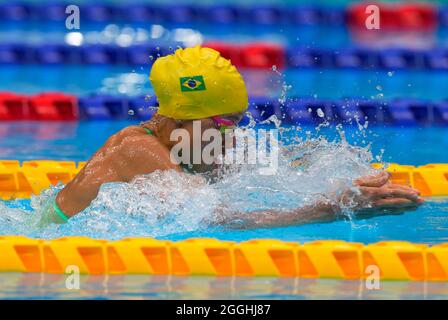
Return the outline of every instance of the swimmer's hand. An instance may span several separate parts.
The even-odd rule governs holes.
[[[249,212],[233,212],[228,208],[223,206],[215,210],[214,223],[219,224],[223,224],[229,227],[241,229],[285,226],[296,225],[319,222],[328,222],[344,217],[341,213],[343,207],[351,208],[361,216],[367,213],[395,213],[399,211],[414,209],[423,202],[418,190],[406,186],[394,184],[390,182],[390,174],[384,171],[376,175],[362,177],[354,181],[354,188],[342,192],[339,202],[329,201],[320,201],[314,204],[290,210],[268,210]]]
[[[355,205],[355,210],[362,210],[366,209],[381,210],[411,209],[415,208],[424,202],[418,190],[408,186],[395,184],[390,181],[390,173],[383,171],[378,174],[359,178],[353,182],[356,188],[345,191],[342,195],[341,202],[350,205],[350,202]]]

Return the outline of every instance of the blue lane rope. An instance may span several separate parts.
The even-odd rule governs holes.
[[[371,124],[386,125],[435,125],[448,126],[448,100],[430,100],[411,98],[379,99],[365,99],[357,97],[336,99],[326,99],[307,97],[288,97],[285,102],[271,97],[253,96],[249,98],[248,110],[256,122],[261,122],[274,115],[284,123],[291,124],[316,124],[324,122],[350,124],[356,125],[367,121]],[[157,110],[158,103],[156,97],[97,94],[77,97],[72,95],[53,93],[31,96],[6,92],[0,94],[0,105],[4,111],[0,115],[0,121],[35,119],[33,120],[63,120],[67,121],[86,120],[129,120],[140,121],[150,119]],[[37,112],[32,108],[39,108],[43,102],[46,108],[52,108],[53,112],[51,118],[41,117],[29,117],[30,115],[22,110],[30,108],[30,113]],[[249,122],[247,116],[243,122]]]
[[[163,4],[165,5],[139,3],[122,5],[108,3],[82,4],[78,6],[83,14],[82,21],[89,23],[159,23],[193,23],[197,22],[227,25],[245,23],[251,25],[318,25],[345,26],[347,22],[347,9],[352,2],[347,1],[347,5],[315,5],[303,4],[283,6],[265,4],[261,5],[244,6],[231,4],[225,5],[197,5],[193,4],[183,5]],[[65,10],[70,3],[51,3],[47,4],[15,2],[0,4],[0,21],[19,22],[39,21],[52,22],[64,21],[67,17]],[[438,24],[443,27],[448,27],[448,5],[439,5],[436,9]]]
[[[339,48],[331,49],[315,47],[289,47],[284,49],[285,68],[340,68],[373,70],[378,69],[389,70],[404,70],[402,69],[448,71],[448,48],[434,48],[430,50],[394,49],[381,50],[357,47]],[[0,64],[71,64],[114,65],[149,66],[160,56],[172,53],[176,47],[151,44],[142,44],[130,46],[125,48],[117,46],[98,44],[75,47],[64,44],[37,44],[15,43],[0,43]]]
[[[249,110],[256,121],[261,122],[276,114],[284,123],[293,124],[316,124],[326,120],[332,123],[342,123],[356,125],[355,117],[362,123],[368,120],[370,125],[433,125],[448,126],[448,100],[432,101],[422,99],[400,98],[388,100],[378,100],[355,98],[333,99],[333,100],[302,97],[290,97],[282,104],[276,99],[265,97],[249,97]],[[143,96],[137,97],[102,95],[96,95],[79,97],[80,119],[91,120],[107,119],[111,120],[116,119],[147,120],[155,113],[158,105],[154,95],[149,99]],[[318,108],[322,110],[324,117],[319,116]]]

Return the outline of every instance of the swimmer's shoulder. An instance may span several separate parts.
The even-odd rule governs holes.
[[[142,126],[132,125],[134,126],[129,126],[123,129],[118,133],[123,136],[140,135],[148,135],[148,134]]]
[[[162,145],[159,140],[153,135],[149,134],[143,127],[139,126],[130,126],[123,129],[117,133],[117,140],[118,144],[124,146],[133,148],[137,148],[145,146],[150,147],[154,147],[158,148],[159,144],[161,147]]]
[[[140,140],[144,142],[152,142],[157,144],[158,140],[153,134],[149,134],[147,129],[141,126],[133,125],[135,126],[130,126],[123,129],[116,133],[112,138],[118,142],[120,143],[130,141],[136,141]]]
[[[126,140],[135,136],[137,136],[142,133],[138,126],[131,126],[124,128],[109,137],[102,148],[106,149],[106,150],[112,147],[115,147],[120,145]]]
[[[181,171],[179,166],[171,161],[170,152],[156,137],[150,134],[141,126],[132,126],[122,129],[121,134],[123,137],[120,144],[121,156],[125,157],[125,163],[133,163],[133,171],[139,172],[139,174],[148,173],[157,170],[166,170],[173,169],[179,171]]]
[[[161,143],[159,139],[147,130],[142,126],[130,126],[123,129],[118,133],[120,137],[119,139],[121,140],[119,144],[126,149],[151,151],[157,154],[160,153],[165,153],[169,152],[167,148]]]
[[[142,127],[138,126],[130,126],[125,128],[124,128],[113,135],[109,137],[109,138],[101,149],[102,153],[108,153],[108,151],[113,151],[119,150],[123,152],[127,152],[143,148],[148,149],[161,149],[161,144],[156,137],[148,135]]]

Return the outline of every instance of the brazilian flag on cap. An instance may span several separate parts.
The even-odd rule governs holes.
[[[159,105],[157,113],[164,116],[180,120],[190,120],[199,119],[245,111],[248,106],[248,97],[244,80],[231,61],[220,56],[219,52],[210,48],[197,47],[191,48],[179,49],[173,54],[158,58],[153,64],[150,75],[150,80],[157,98]]]
[[[181,91],[187,92],[190,91],[199,91],[204,90],[206,89],[205,84],[203,77],[204,76],[193,76],[191,77],[181,77],[180,79],[180,83]]]

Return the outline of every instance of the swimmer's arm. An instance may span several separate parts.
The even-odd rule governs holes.
[[[357,216],[364,217],[371,216],[375,216],[379,214],[395,214],[414,209],[423,202],[418,190],[406,186],[394,184],[389,182],[390,174],[381,171],[379,174],[370,176],[362,177],[354,181],[355,190],[349,189],[342,193],[337,202],[327,201],[319,201],[314,204],[305,206],[290,210],[270,210],[239,213],[232,213],[224,207],[219,208],[216,212],[216,221],[221,224],[225,224],[231,227],[242,228],[276,227],[311,223],[332,221],[337,219],[343,217],[341,205],[349,203],[351,208],[356,211]]]
[[[272,227],[278,227],[311,223],[323,222],[327,222],[335,220],[341,212],[339,206],[330,203],[320,202],[313,205],[309,205],[290,210],[264,210],[248,212],[239,212],[229,213],[226,209],[220,208],[215,213],[215,223],[225,225],[232,228],[245,229]]]
[[[215,211],[215,218],[214,223],[225,225],[231,228],[242,229],[277,227],[306,224],[311,223],[323,223],[345,218],[339,205],[325,202],[319,202],[312,205],[308,205],[290,210],[266,210],[247,212],[235,212],[231,213],[227,210],[222,208]],[[403,198],[389,198],[381,201],[381,203],[364,207],[361,205],[354,209],[357,218],[367,218],[380,215],[400,214],[407,211],[416,209],[423,201],[421,200],[411,200]]]

